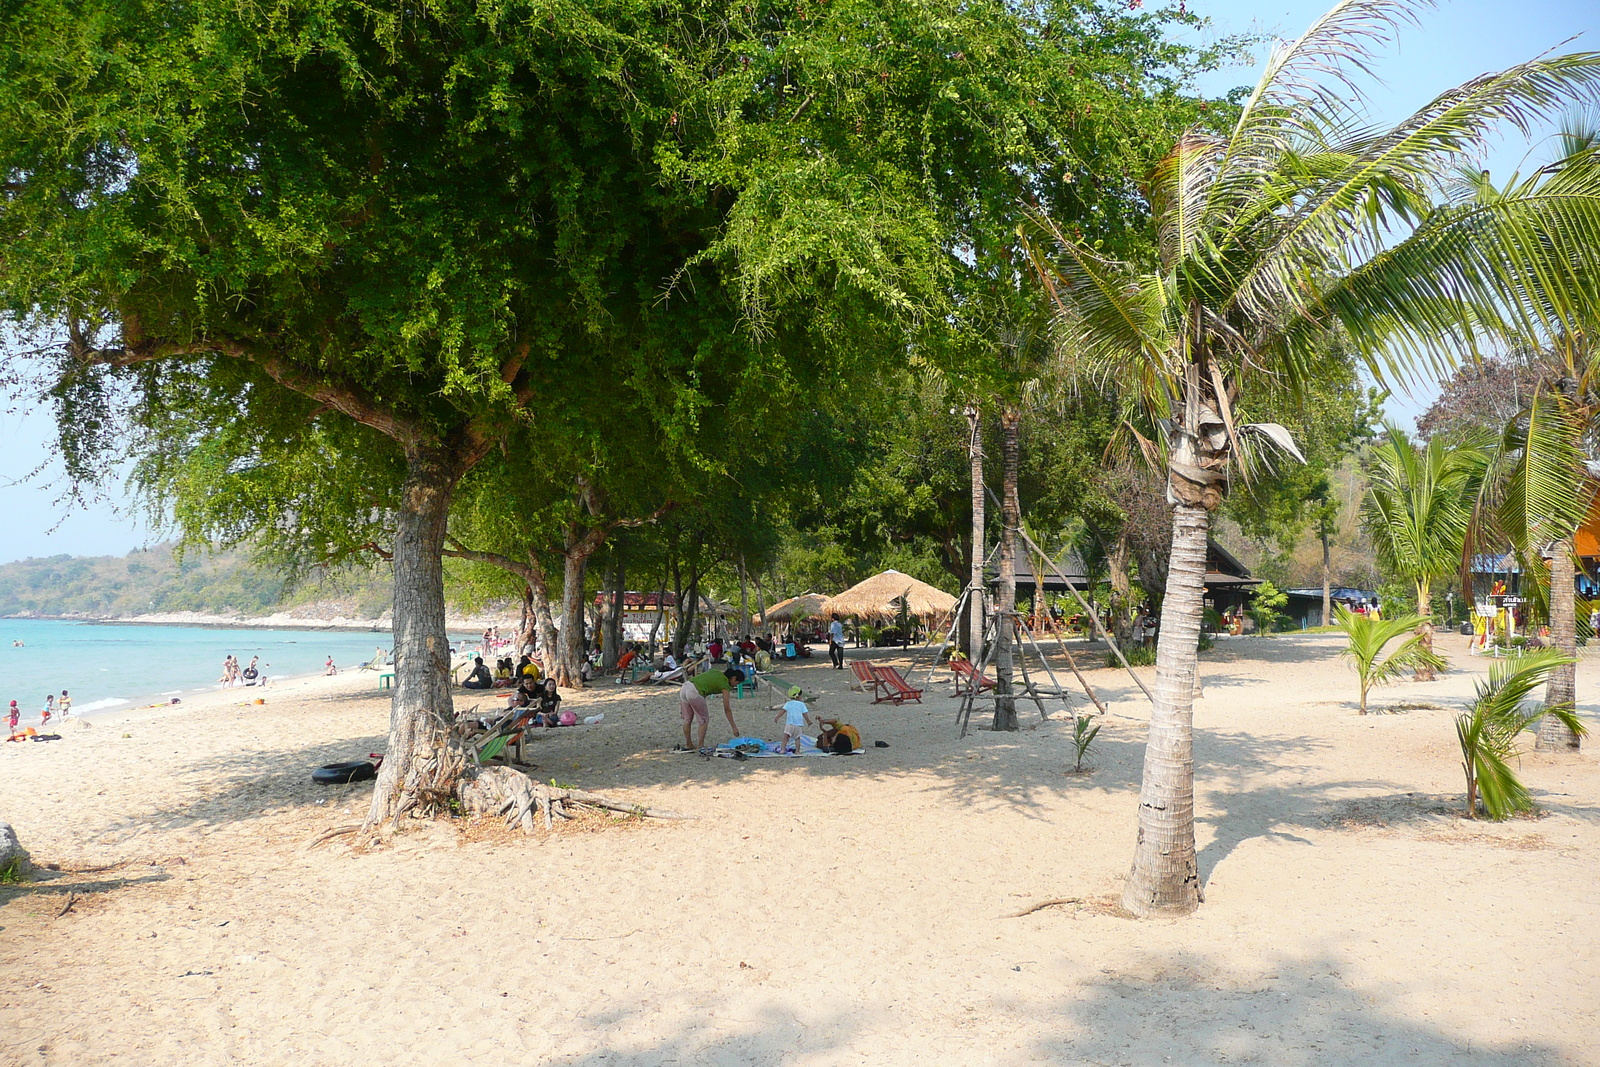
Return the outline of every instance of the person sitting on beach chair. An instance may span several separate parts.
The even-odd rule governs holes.
[[[680,665],[669,650],[664,659],[662,669],[654,671],[648,676],[640,680],[640,684],[665,684],[681,681],[685,678],[693,665],[692,660]]]

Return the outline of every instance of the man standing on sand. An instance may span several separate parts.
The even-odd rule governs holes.
[[[745,679],[744,671],[731,667],[724,671],[710,670],[696,676],[684,683],[680,690],[680,709],[683,726],[683,744],[675,747],[674,751],[696,751],[704,747],[709,718],[708,697],[720,692],[725,713],[734,737],[739,736],[739,730],[732,715],[730,694],[733,688]],[[691,725],[698,721],[698,738],[691,740]]]
[[[829,653],[830,661],[834,669],[843,669],[844,659],[844,630],[843,625],[836,613],[832,618],[829,628]]]

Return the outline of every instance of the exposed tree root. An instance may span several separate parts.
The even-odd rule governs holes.
[[[587,807],[659,819],[689,819],[694,817],[672,812],[623,803],[601,795],[577,789],[565,789],[541,784],[508,767],[468,767],[458,792],[463,806],[471,813],[504,817],[507,826],[520,826],[525,832],[534,833],[540,821],[547,832],[552,829],[555,816],[570,818],[572,808]]]
[[[320,844],[335,837],[356,833],[362,828],[362,824],[350,824],[345,826],[335,827],[322,832],[302,845],[302,851],[308,851]]]
[[[1043,901],[1021,911],[1004,915],[1000,918],[1017,918],[1024,917],[1047,908],[1069,904],[1083,903],[1083,898],[1078,897],[1060,898]]]
[[[482,765],[464,741],[449,731],[436,732],[429,752],[417,756],[411,763],[389,828],[397,827],[400,818],[410,813],[423,819],[464,810],[470,814],[502,817],[507,825],[534,834],[542,821],[545,832],[552,830],[555,818],[571,819],[575,808],[597,809],[656,819],[679,820],[696,818],[688,815],[630,804],[588,791],[543,785],[509,766]],[[360,823],[325,830],[303,846],[306,851],[331,838],[351,834],[366,834],[373,829]],[[373,833],[368,843],[377,841]]]

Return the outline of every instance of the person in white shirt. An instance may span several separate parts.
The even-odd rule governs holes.
[[[805,726],[811,723],[811,716],[807,705],[803,702],[801,689],[796,685],[788,690],[788,700],[778,708],[778,713],[774,718],[775,723],[781,720],[785,722],[784,731],[777,743],[779,754],[800,755]]]
[[[836,669],[843,669],[844,661],[844,630],[842,622],[837,615],[833,615],[829,628],[829,655],[832,666]]]

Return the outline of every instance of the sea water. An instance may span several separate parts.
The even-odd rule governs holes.
[[[376,648],[391,649],[393,637],[389,632],[226,628],[130,624],[102,624],[60,620],[0,619],[0,716],[15,698],[25,725],[37,721],[46,694],[70,690],[75,714],[142,706],[218,689],[224,658],[231,652],[244,668],[257,655],[262,676],[274,680],[322,673],[330,655],[341,672],[373,660]]]

